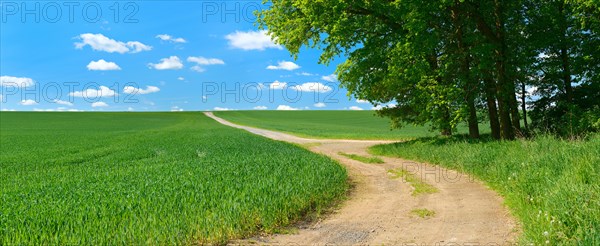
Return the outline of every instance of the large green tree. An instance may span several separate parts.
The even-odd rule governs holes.
[[[382,108],[378,114],[392,118],[393,126],[400,127],[406,123],[431,125],[445,135],[449,135],[457,124],[464,121],[468,123],[470,137],[479,138],[478,112],[486,110],[493,138],[512,139],[523,134],[520,121],[527,110],[525,90],[529,87],[548,88],[548,97],[559,96],[561,102],[572,105],[575,94],[572,84],[576,78],[581,83],[591,83],[598,80],[599,49],[598,32],[599,21],[595,18],[600,10],[595,0],[571,0],[577,2],[526,0],[509,1],[497,0],[435,0],[431,1],[401,0],[394,1],[356,0],[317,1],[303,0],[271,0],[269,8],[259,12],[259,27],[266,29],[297,58],[302,46],[323,50],[319,62],[327,64],[341,55],[347,58],[336,70],[341,84],[351,95],[377,104],[396,103],[395,107]],[[539,57],[551,57],[541,61]]]

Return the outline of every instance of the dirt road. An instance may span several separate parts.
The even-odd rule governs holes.
[[[277,140],[308,145],[311,151],[329,156],[337,160],[345,166],[355,187],[349,199],[336,211],[322,220],[299,229],[297,233],[252,238],[231,243],[236,244],[316,245],[366,245],[490,245],[505,245],[514,243],[518,234],[517,224],[503,204],[502,198],[479,181],[464,174],[431,165],[394,158],[381,157],[385,164],[367,164],[353,160],[338,154],[339,152],[368,156],[367,147],[377,144],[389,142],[387,141],[331,140],[302,138],[283,133],[250,127],[236,125],[207,112],[206,115],[225,125],[246,130],[253,133]],[[408,171],[416,177],[437,188],[439,192],[428,194],[412,195],[413,186],[402,179],[393,179],[388,171],[401,168]],[[420,217],[415,212],[423,209],[433,212],[433,216]]]

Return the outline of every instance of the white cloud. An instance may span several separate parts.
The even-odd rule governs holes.
[[[320,77],[324,80],[330,82],[334,82],[338,81],[337,76],[338,75],[332,74],[329,75]]]
[[[327,107],[326,106],[326,104],[321,102],[314,104],[314,107],[321,108]]]
[[[35,105],[39,104],[34,100],[30,99],[26,99],[28,100],[22,100],[19,104],[26,106]]]
[[[159,92],[160,90],[158,87],[154,86],[147,86],[146,89],[137,88],[132,86],[125,86],[123,90],[124,93],[129,94],[147,94]]]
[[[133,109],[135,108],[130,107],[128,107],[127,111],[131,112],[136,110]]]
[[[268,48],[283,49],[283,47],[274,43],[271,37],[268,35],[266,29],[261,31],[251,31],[245,32],[237,31],[228,35],[224,37],[229,41],[229,45],[234,48],[245,50],[264,50]]]
[[[97,61],[91,61],[87,66],[88,70],[98,70],[102,71],[115,70],[121,70],[121,69],[116,63],[112,62],[108,62],[103,59],[101,59]]]
[[[90,105],[95,108],[98,107],[108,107],[109,105],[107,103],[103,102],[99,101],[101,102],[95,102]]]
[[[56,98],[53,102],[57,104],[68,106],[73,106],[74,104],[68,101],[64,101],[57,99]]]
[[[286,105],[279,105],[277,108],[277,110],[299,110],[298,108],[294,108],[290,106]]]
[[[148,46],[140,42],[136,41],[129,41],[131,42],[127,42],[127,46],[133,49],[130,53],[138,53],[142,51],[148,51],[152,49],[152,47],[150,46]]]
[[[292,86],[291,88],[298,91],[307,92],[315,92],[324,93],[328,92],[332,90],[332,88],[321,83],[317,82],[308,82],[300,85]]]
[[[164,58],[160,60],[161,62],[157,64],[149,63],[149,66],[157,70],[171,70],[182,69],[184,65],[182,63],[178,56],[171,56],[168,58]]]
[[[372,106],[371,110],[379,110],[383,109],[383,106],[382,105],[378,105],[373,107]]]
[[[93,50],[99,51],[103,51],[107,52],[112,53],[116,52],[121,54],[129,52],[130,53],[137,53],[143,51],[148,51],[153,48],[140,42],[136,41],[123,42],[114,40],[107,37],[102,34],[85,33],[78,36],[78,38],[83,41],[74,44],[77,49],[81,49],[88,44]]]
[[[301,68],[300,66],[292,62],[288,61],[280,61],[277,66],[271,65],[266,67],[268,68],[265,69],[274,70],[285,70],[290,71],[295,70]]]
[[[229,111],[234,109],[219,107],[214,107],[214,109],[212,110],[219,111]]]
[[[158,38],[164,41],[169,41],[175,43],[186,43],[187,41],[185,39],[181,38],[175,38],[167,34],[161,34],[156,36],[156,38]]]
[[[34,108],[33,111],[42,112],[66,112],[64,111],[71,112],[79,112],[84,110],[73,109],[69,109],[64,107],[59,107],[55,109],[50,108],[48,109],[44,109]]]
[[[199,66],[202,65],[224,65],[225,63],[223,60],[215,58],[196,57],[191,56],[187,58],[187,62],[192,62],[197,64],[190,69],[192,70],[200,73],[206,71],[203,67]]]
[[[269,108],[265,106],[257,106],[252,109],[257,110],[266,110]]]
[[[313,74],[306,72],[300,72],[302,73],[297,73],[297,75],[306,76],[314,76],[318,74]]]
[[[390,103],[384,106],[382,105],[378,105],[371,108],[371,110],[380,110],[384,108],[391,108],[396,107],[396,104],[392,103]]]
[[[105,86],[100,86],[99,89],[88,89],[84,91],[77,91],[69,93],[70,96],[79,97],[89,98],[110,97],[116,95],[115,91]]]
[[[285,82],[280,82],[276,80],[277,81],[275,81],[269,85],[269,89],[274,90],[281,89],[285,89],[287,87],[287,83]]]
[[[17,110],[13,109],[2,108],[0,111],[15,111]]]
[[[225,64],[223,60],[214,58],[197,57],[189,56],[187,59],[188,62],[192,62],[197,64],[200,65],[223,65]]]
[[[357,110],[358,111],[363,110],[363,109],[357,106],[352,106],[348,109],[353,110]]]
[[[190,68],[190,69],[196,72],[201,73],[206,71],[205,69],[197,65]]]
[[[181,81],[184,81],[186,79],[183,77],[178,77],[177,79]]]
[[[175,106],[171,107],[171,112],[181,112],[185,111],[183,109],[178,107],[179,106]]]
[[[0,86],[4,87],[8,87],[10,86],[23,88],[32,86],[36,83],[31,78],[23,77],[4,76],[0,76]]]
[[[357,98],[356,102],[361,104],[365,104],[370,102],[368,100],[358,99]]]

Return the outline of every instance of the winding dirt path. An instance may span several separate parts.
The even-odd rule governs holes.
[[[502,198],[483,184],[470,176],[436,166],[394,158],[381,157],[385,164],[367,164],[353,160],[338,154],[339,152],[369,156],[366,149],[374,144],[390,143],[388,141],[331,140],[302,138],[283,133],[233,124],[208,112],[204,114],[222,124],[241,129],[276,140],[307,145],[311,151],[329,156],[345,166],[355,187],[349,199],[336,211],[322,220],[302,227],[295,234],[280,234],[232,242],[232,244],[316,245],[366,245],[505,245],[514,243],[518,234],[517,225],[503,204]],[[440,191],[430,194],[412,195],[413,186],[402,179],[393,179],[387,171],[403,168],[427,183],[436,187]],[[425,209],[436,212],[433,216],[422,218],[412,212],[416,209]]]

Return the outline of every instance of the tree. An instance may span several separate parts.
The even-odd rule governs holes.
[[[525,0],[513,1],[491,0],[378,1],[366,0],[313,1],[305,0],[271,0],[270,8],[258,13],[259,27],[267,30],[297,58],[301,46],[322,49],[320,63],[328,64],[335,58],[342,55],[348,58],[336,70],[340,83],[354,96],[378,105],[396,101],[396,107],[381,109],[378,114],[391,118],[395,128],[406,124],[430,124],[444,135],[450,135],[457,124],[466,120],[471,138],[479,137],[477,108],[486,108],[493,138],[510,140],[522,135],[521,114],[526,114],[525,91],[527,87],[549,88],[548,96],[557,95],[556,88],[564,88],[567,104],[573,104],[575,93],[571,83],[577,77],[582,84],[600,79],[598,66],[600,59],[598,32],[600,25],[598,18],[590,21],[600,10],[594,0],[570,0],[578,4],[559,0],[553,1]],[[554,59],[543,61],[538,60],[539,54],[557,54]],[[543,34],[550,31],[560,33],[556,38],[543,39]],[[521,113],[517,94],[521,99]],[[543,98],[539,101],[550,101]]]

